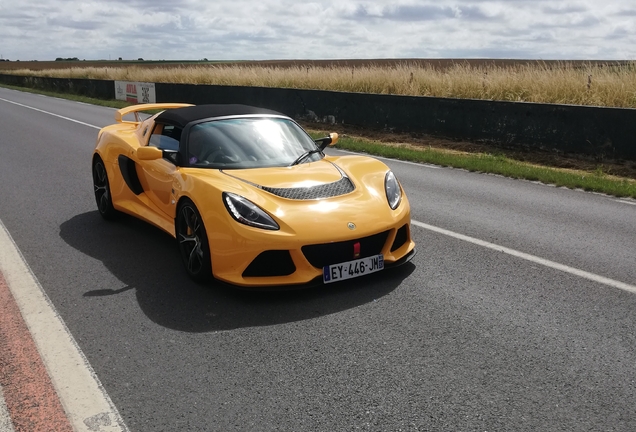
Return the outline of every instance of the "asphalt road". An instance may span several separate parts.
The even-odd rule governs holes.
[[[92,192],[90,159],[98,127],[112,123],[115,110],[0,89],[0,217],[86,356],[131,431],[349,431],[477,431],[636,430],[636,294],[414,225],[412,231],[419,251],[412,264],[361,279],[295,292],[262,294],[196,285],[183,271],[172,238],[132,217],[108,224],[97,213]],[[412,219],[628,284],[636,285],[636,204],[610,197],[451,169],[388,162],[406,189],[412,205]],[[12,101],[61,116],[55,116],[8,102]]]

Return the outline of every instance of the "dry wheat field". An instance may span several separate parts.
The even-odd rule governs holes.
[[[0,71],[17,75],[135,81],[312,89],[355,92],[547,103],[636,108],[636,61],[539,61],[523,60],[403,59],[385,60],[266,61],[234,62],[151,62],[91,61],[61,62],[0,62]]]

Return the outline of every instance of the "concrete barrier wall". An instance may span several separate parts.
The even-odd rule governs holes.
[[[591,155],[600,158],[636,160],[636,109],[613,108],[476,100],[353,93],[311,90],[155,83],[157,102],[220,103],[242,103],[273,109],[295,118],[323,121],[327,123],[341,123],[375,129],[420,133],[461,140],[487,141],[508,145]],[[74,79],[33,78],[0,75],[0,82],[8,84],[68,92],[106,99],[114,99],[114,81],[97,81]]]
[[[31,77],[17,76],[4,74],[0,74],[0,82],[4,84],[50,91],[73,94],[101,99],[115,99],[115,90],[114,81],[104,80],[75,79]]]

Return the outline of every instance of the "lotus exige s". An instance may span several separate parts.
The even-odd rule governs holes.
[[[358,155],[326,156],[322,150],[338,141],[337,133],[315,141],[292,119],[273,111],[242,105],[143,104],[117,110],[114,123],[99,132],[92,162],[94,189],[98,209],[103,218],[110,219],[121,211],[155,225],[176,238],[182,260],[189,275],[196,280],[216,279],[243,287],[300,285],[315,281],[330,283],[371,273],[408,261],[416,252],[410,233],[410,208],[402,187],[390,169],[377,159]],[[144,120],[140,119],[139,111],[164,110]],[[126,115],[134,115],[135,121],[123,120]]]

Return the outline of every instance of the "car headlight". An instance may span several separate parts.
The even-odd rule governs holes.
[[[252,202],[241,196],[228,192],[224,192],[222,195],[224,203],[229,213],[237,221],[246,225],[269,230],[279,230],[279,225],[266,212]]]
[[[400,186],[395,176],[392,171],[388,171],[385,177],[385,189],[388,202],[390,207],[394,210],[397,208],[401,201],[402,194]]]

